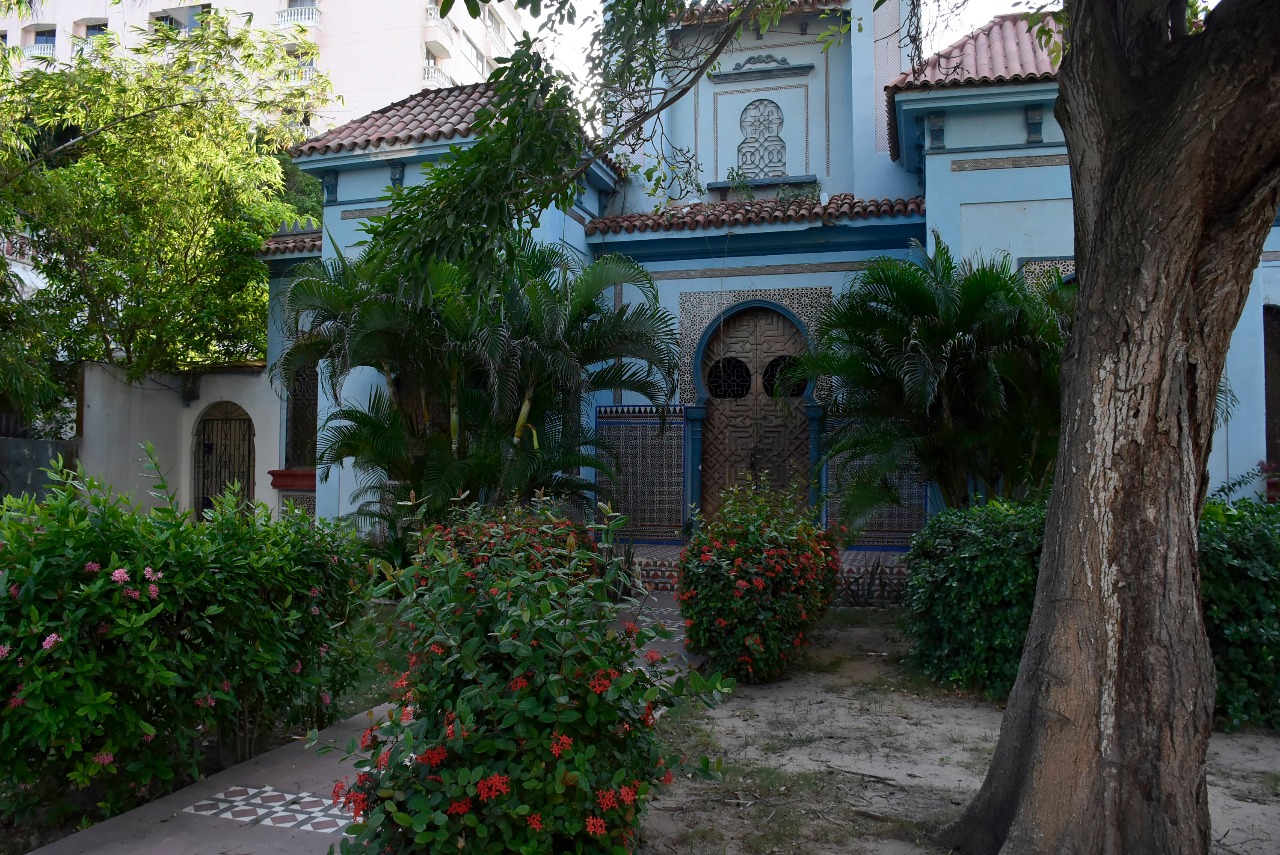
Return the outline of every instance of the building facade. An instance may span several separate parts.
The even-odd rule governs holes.
[[[481,18],[473,19],[460,11],[442,19],[437,2],[406,3],[392,2],[372,4],[358,0],[233,0],[227,3],[203,3],[180,0],[37,0],[29,14],[0,15],[0,43],[20,50],[22,61],[70,59],[77,39],[109,31],[119,35],[124,44],[136,43],[142,32],[161,24],[180,29],[197,27],[199,14],[214,7],[228,14],[251,15],[254,27],[302,28],[319,49],[314,65],[301,69],[302,75],[319,71],[328,75],[342,101],[318,110],[312,125],[321,128],[344,122],[430,86],[441,87],[482,81],[493,70],[495,58],[506,55],[524,31],[532,28],[531,19],[507,0],[485,4]]]
[[[842,43],[823,51],[815,38],[829,23],[818,14],[836,4],[798,0],[779,26],[762,35],[749,31],[725,53],[718,66],[662,118],[673,143],[693,151],[704,192],[655,205],[643,187],[606,165],[594,164],[572,209],[543,215],[535,238],[561,244],[588,261],[607,253],[624,253],[646,267],[658,287],[662,304],[679,320],[681,359],[676,417],[660,432],[658,413],[643,401],[606,393],[593,403],[594,427],[621,450],[620,481],[610,486],[638,541],[677,542],[693,508],[713,510],[719,490],[756,471],[779,483],[801,481],[815,498],[831,486],[821,466],[823,389],[807,385],[783,391],[790,404],[779,405],[776,384],[785,361],[809,347],[819,314],[874,257],[907,257],[914,240],[928,244],[934,232],[961,257],[1006,252],[1029,273],[1075,271],[1071,189],[1063,134],[1052,114],[1057,91],[1055,61],[1016,15],[1001,16],[932,58],[922,70],[906,74],[898,39],[903,3],[853,0],[838,8],[863,20]],[[272,240],[267,249],[277,294],[296,260],[358,253],[366,220],[386,212],[389,187],[418,183],[451,146],[472,145],[471,121],[490,96],[485,84],[423,90],[307,141],[294,160],[325,184],[324,232],[306,225]],[[1280,228],[1275,228],[1266,248],[1228,358],[1228,380],[1239,403],[1215,436],[1209,474],[1216,484],[1240,477],[1262,460],[1280,460]],[[281,403],[258,453],[274,455],[270,464],[258,463],[278,492],[311,499],[321,517],[354,511],[352,472],[340,466],[318,484],[304,452],[307,436],[337,405],[323,388]],[[929,512],[926,487],[903,475],[904,504],[871,520],[861,545],[869,550],[902,549]],[[343,398],[361,402],[381,379],[372,372],[349,379]],[[283,332],[272,325],[268,363],[280,353]],[[613,296],[618,304],[636,298],[624,290]]]

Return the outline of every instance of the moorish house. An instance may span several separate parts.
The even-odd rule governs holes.
[[[676,416],[661,433],[654,410],[624,397],[604,396],[595,402],[595,427],[622,449],[621,483],[614,485],[617,506],[631,516],[634,537],[653,542],[676,542],[692,506],[713,510],[719,490],[755,470],[778,480],[809,479],[821,445],[821,393],[810,387],[790,389],[791,406],[779,406],[772,393],[785,360],[807,348],[819,313],[873,257],[905,255],[935,231],[960,256],[1006,252],[1030,270],[1074,271],[1072,203],[1064,137],[1053,116],[1056,63],[1016,14],[1001,16],[931,58],[921,70],[906,74],[898,39],[902,3],[795,1],[777,29],[745,33],[689,95],[668,110],[662,121],[673,141],[695,153],[704,195],[670,200],[657,211],[645,189],[605,164],[594,165],[572,210],[544,215],[535,237],[561,243],[588,259],[616,251],[641,262],[658,285],[662,302],[679,320],[681,365]],[[471,121],[488,96],[486,84],[424,90],[305,142],[294,160],[325,185],[324,242],[315,228],[276,237],[266,251],[281,277],[298,258],[356,252],[365,219],[386,212],[388,187],[416,182],[451,146],[471,143]],[[1264,459],[1280,462],[1280,227],[1270,237],[1229,356],[1228,377],[1240,405],[1215,437],[1210,473],[1217,483],[1242,474]],[[302,450],[334,403],[312,387],[279,407],[280,417],[258,435],[259,485],[272,478],[278,495],[314,497],[317,514],[331,517],[351,511],[352,474],[340,469],[318,484]],[[905,484],[906,505],[880,514],[869,526],[862,545],[874,549],[902,549],[927,512],[924,486]],[[823,52],[815,37],[829,25],[819,13],[834,6],[863,19],[842,42]],[[375,377],[355,377],[344,393],[362,401]],[[279,331],[272,330],[270,362],[279,352]],[[815,494],[825,485],[820,471],[809,486]]]

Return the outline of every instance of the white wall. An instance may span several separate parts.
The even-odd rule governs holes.
[[[142,442],[152,443],[161,469],[182,506],[190,508],[194,493],[193,459],[196,427],[203,413],[216,402],[229,401],[241,406],[253,420],[255,443],[254,499],[277,509],[280,493],[272,488],[268,470],[282,468],[278,439],[281,428],[281,402],[263,370],[249,371],[238,369],[208,373],[198,378],[198,398],[187,403],[182,400],[182,379],[168,375],[154,375],[137,384],[129,384],[119,368],[90,364],[85,366],[79,461],[88,474],[102,478],[118,492],[127,494],[142,504],[152,506],[158,503],[148,495],[154,484],[148,476]]]

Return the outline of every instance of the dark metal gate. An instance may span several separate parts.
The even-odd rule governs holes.
[[[199,513],[212,506],[213,499],[234,483],[241,497],[248,502],[254,498],[254,430],[251,418],[240,406],[230,402],[220,402],[211,406],[200,420],[196,430],[194,454],[194,480],[195,488],[194,507]]]

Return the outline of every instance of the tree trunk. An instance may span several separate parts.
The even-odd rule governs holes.
[[[1280,6],[1272,0],[1223,0],[1201,36],[1171,37],[1169,3],[1069,1],[1068,51],[1061,72],[1057,115],[1066,133],[1072,173],[1080,296],[1063,375],[1062,432],[1034,612],[991,769],[979,794],[960,819],[939,833],[940,842],[965,853],[1207,853],[1210,841],[1205,764],[1215,691],[1214,674],[1200,607],[1196,528],[1204,500],[1215,396],[1229,343],[1276,209],[1280,162]]]

